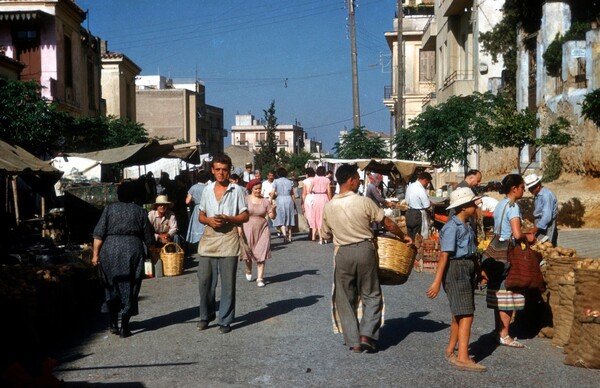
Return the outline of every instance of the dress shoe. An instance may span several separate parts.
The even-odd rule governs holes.
[[[209,321],[207,320],[200,320],[197,324],[197,329],[200,331],[204,330],[208,327],[209,323]]]
[[[232,330],[230,325],[222,325],[224,326],[219,325],[219,333],[224,334],[231,332],[231,330]]]
[[[368,353],[373,353],[377,351],[377,346],[375,340],[372,339],[366,336],[360,336],[360,344],[363,349]]]

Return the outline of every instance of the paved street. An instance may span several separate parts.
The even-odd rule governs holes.
[[[55,354],[61,362],[55,373],[72,387],[83,384],[140,387],[176,387],[317,386],[339,387],[360,386],[468,386],[589,387],[598,386],[600,371],[564,366],[562,350],[552,346],[548,339],[526,338],[527,349],[496,347],[492,338],[493,319],[491,311],[486,308],[483,293],[476,296],[477,309],[472,336],[472,354],[490,370],[481,374],[455,371],[442,357],[449,334],[449,312],[445,293],[432,301],[424,296],[433,277],[428,273],[413,273],[405,285],[384,287],[386,306],[385,314],[386,322],[381,331],[380,352],[373,354],[356,354],[349,351],[340,335],[333,334],[329,312],[332,274],[332,244],[320,245],[300,239],[288,245],[280,245],[280,239],[274,239],[274,258],[267,263],[266,287],[262,289],[245,280],[242,267],[238,267],[237,316],[230,334],[219,334],[214,324],[202,333],[196,330],[198,297],[195,264],[191,261],[183,276],[146,280],[142,287],[140,313],[132,322],[133,337],[121,339],[104,331],[104,316],[90,327],[89,334],[72,346],[66,346]],[[571,233],[563,233],[560,238],[572,242]]]

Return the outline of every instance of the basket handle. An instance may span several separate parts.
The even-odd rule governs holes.
[[[176,253],[183,252],[183,250],[177,243],[173,242],[169,242],[162,247],[161,252],[163,253],[167,253],[166,250],[167,247],[171,245],[175,245],[176,247]]]

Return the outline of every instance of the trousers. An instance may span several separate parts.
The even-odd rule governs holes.
[[[360,346],[360,336],[366,336],[378,341],[381,323],[383,304],[382,294],[378,274],[378,262],[374,246],[370,240],[358,243],[339,247],[338,251],[335,257],[335,271],[334,275],[335,291],[334,299],[339,317],[346,345],[351,347]],[[356,314],[358,303],[363,303],[363,314],[360,322]]]
[[[221,281],[221,292],[219,304],[219,316],[218,325],[223,326],[230,325],[235,317],[235,301],[236,277],[238,261],[238,256],[224,257],[215,257],[199,256],[197,273],[199,284],[199,293],[200,297],[199,312],[199,319],[208,321],[210,316],[214,316],[216,309],[216,289],[219,276]]]

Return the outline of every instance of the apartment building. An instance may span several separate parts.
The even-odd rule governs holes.
[[[151,137],[176,139],[188,142],[200,142],[201,152],[213,154],[222,153],[224,148],[224,138],[228,135],[223,126],[223,109],[218,107],[206,104],[205,97],[206,90],[203,82],[199,80],[175,80],[158,75],[136,77],[136,109],[137,121],[143,124]]]
[[[231,129],[231,145],[245,146],[251,151],[258,152],[261,147],[261,142],[266,141],[267,131],[264,122],[258,120],[251,114],[244,115],[238,114],[235,117],[235,124]],[[294,124],[278,124],[275,133],[278,144],[278,151],[283,150],[291,154],[296,154],[305,149],[306,135],[303,128],[297,122]],[[317,149],[317,142],[314,142],[314,148]]]
[[[42,86],[42,96],[50,101],[55,102],[59,110],[67,112],[74,117],[83,116],[99,116],[103,114],[100,79],[100,40],[80,25],[86,18],[86,14],[73,0],[47,0],[43,1],[21,0],[0,0],[0,44],[8,58],[24,63],[25,67],[20,71],[19,78],[24,81],[34,80]]]
[[[477,92],[483,93],[487,91],[496,92],[501,86],[501,78],[503,66],[502,60],[494,63],[489,55],[484,53],[479,42],[479,36],[481,32],[489,31],[502,17],[503,0],[435,0],[434,9],[434,17],[424,32],[422,43],[425,48],[435,50],[436,71],[434,96],[425,101],[424,108],[429,104],[443,103],[451,96],[467,95]]]
[[[141,68],[134,63],[130,58],[121,53],[108,51],[106,40],[101,40],[101,76],[102,96],[106,105],[106,115],[115,116],[136,122],[136,94],[135,79],[141,71]]]
[[[388,107],[391,115],[395,116],[395,104],[397,100],[398,77],[402,75],[404,86],[402,91],[403,127],[407,126],[414,117],[421,113],[424,100],[434,94],[435,80],[435,52],[430,48],[424,48],[422,42],[424,32],[433,19],[433,0],[410,0],[404,2],[404,16],[402,21],[403,71],[398,71],[398,18],[394,17],[393,30],[384,34],[391,53],[391,74],[390,85],[384,87],[384,105]]]

